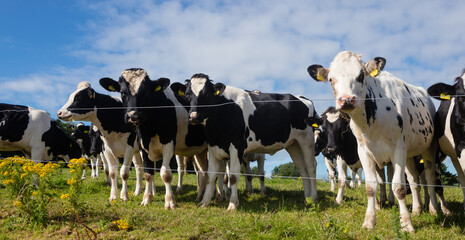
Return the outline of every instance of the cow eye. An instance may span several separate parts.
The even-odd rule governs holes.
[[[357,82],[363,83],[364,79],[364,75],[365,75],[363,71],[364,70],[361,70],[359,75],[356,79]]]

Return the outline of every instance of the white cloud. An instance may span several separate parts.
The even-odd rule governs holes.
[[[122,0],[101,2],[83,1],[81,6],[91,12],[92,19],[88,19],[80,28],[88,34],[70,44],[70,54],[84,61],[86,65],[68,69],[54,69],[46,73],[30,73],[25,77],[14,79],[0,79],[0,100],[13,103],[29,102],[33,101],[36,106],[48,109],[57,109],[63,105],[79,81],[88,80],[99,91],[103,91],[96,82],[101,76],[117,78],[124,69],[132,67],[141,67],[146,69],[152,78],[167,77],[173,81],[182,81],[197,72],[204,72],[217,81],[242,88],[301,94],[315,101],[319,114],[334,102],[329,85],[315,82],[308,75],[305,68],[316,63],[328,66],[338,51],[351,50],[364,55],[365,62],[378,55],[387,58],[386,70],[412,84],[427,87],[436,82],[451,82],[465,66],[465,30],[462,26],[465,5],[460,1],[391,1],[384,3],[373,1],[269,1],[265,0],[249,1],[244,0],[236,1],[140,1],[136,4]]]

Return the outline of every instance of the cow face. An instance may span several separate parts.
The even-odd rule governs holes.
[[[312,65],[308,67],[307,71],[313,79],[317,81],[330,82],[336,101],[336,110],[351,111],[357,108],[360,108],[366,96],[366,90],[364,84],[367,79],[366,78],[376,77],[380,71],[384,68],[385,62],[385,58],[378,57],[365,64],[361,61],[361,56],[351,52],[345,51],[338,54],[330,65],[329,69],[325,68],[320,65]]]
[[[447,101],[451,99],[451,98],[455,98],[457,102],[456,106],[457,105],[465,106],[463,103],[465,102],[465,94],[464,83],[463,83],[465,76],[465,69],[464,72],[461,76],[456,78],[455,80],[455,84],[453,85],[452,86],[444,83],[438,83],[428,88],[428,94],[432,97],[438,100],[443,101]],[[463,113],[465,114],[465,110]]]
[[[322,120],[321,127],[325,137],[326,137],[326,143],[325,154],[330,155],[334,155],[339,154],[338,146],[345,144],[343,140],[343,134],[349,130],[349,126],[350,120],[348,115],[342,112],[337,111],[334,107],[329,107],[322,115]]]
[[[89,127],[84,125],[85,124],[79,123],[74,129],[70,136],[72,136],[76,139],[83,139],[87,137],[89,132]]]
[[[189,120],[191,124],[197,124],[202,123],[204,124],[208,117],[214,106],[208,106],[210,105],[214,105],[218,103],[224,90],[226,87],[224,84],[220,83],[213,84],[207,75],[199,73],[192,76],[190,80],[186,80],[186,84],[184,85],[177,83],[173,84],[171,87],[172,90],[179,95],[183,95],[190,103],[189,116]]]
[[[71,94],[69,98],[67,103],[57,112],[57,116],[62,120],[68,121],[73,120],[81,120],[85,118],[91,112],[95,111],[95,101],[96,95],[95,90],[91,88],[91,85],[87,82],[82,81],[78,85],[76,91]]]
[[[127,122],[137,125],[145,121],[144,112],[151,109],[148,108],[153,107],[154,102],[157,102],[157,97],[163,97],[163,91],[169,86],[170,80],[166,78],[161,78],[155,81],[151,80],[150,79],[147,73],[144,69],[136,68],[131,68],[122,72],[118,82],[110,78],[104,78],[100,79],[101,86],[107,90],[113,92],[120,92],[123,103],[127,108],[125,118]]]
[[[91,142],[90,154],[93,155],[94,155],[101,151],[102,149],[102,143],[100,131],[98,130],[96,126],[91,126],[91,127],[88,134],[90,138]]]

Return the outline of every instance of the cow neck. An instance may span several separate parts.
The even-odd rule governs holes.
[[[95,98],[95,113],[92,117],[91,121],[104,135],[108,134],[112,132],[133,132],[130,126],[126,123],[124,118],[125,114],[125,109],[122,102],[108,95],[96,93]],[[109,108],[111,109],[104,109]]]

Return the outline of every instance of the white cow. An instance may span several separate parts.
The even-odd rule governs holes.
[[[361,56],[348,51],[338,53],[328,69],[318,65],[309,66],[307,70],[312,78],[317,81],[330,82],[336,101],[336,109],[348,113],[351,118],[350,127],[357,139],[359,156],[366,176],[366,191],[368,199],[368,204],[364,222],[362,227],[372,229],[376,225],[375,202],[375,194],[377,190],[376,166],[382,167],[391,161],[394,168],[394,173],[392,185],[396,197],[399,203],[401,227],[404,231],[415,232],[406,203],[405,171],[409,172],[409,182],[417,182],[418,175],[414,168],[413,156],[422,154],[425,162],[426,174],[430,186],[429,191],[433,193],[435,177],[434,158],[437,146],[433,139],[434,128],[433,121],[435,110],[433,103],[424,89],[406,83],[400,79],[387,72],[380,72],[384,67],[386,59],[379,57],[375,58],[366,64],[361,60]],[[436,194],[431,194],[430,205],[430,212],[436,213],[438,209]],[[413,199],[419,199],[420,187],[416,185],[411,185]],[[413,201],[413,212],[421,213],[421,203]]]

